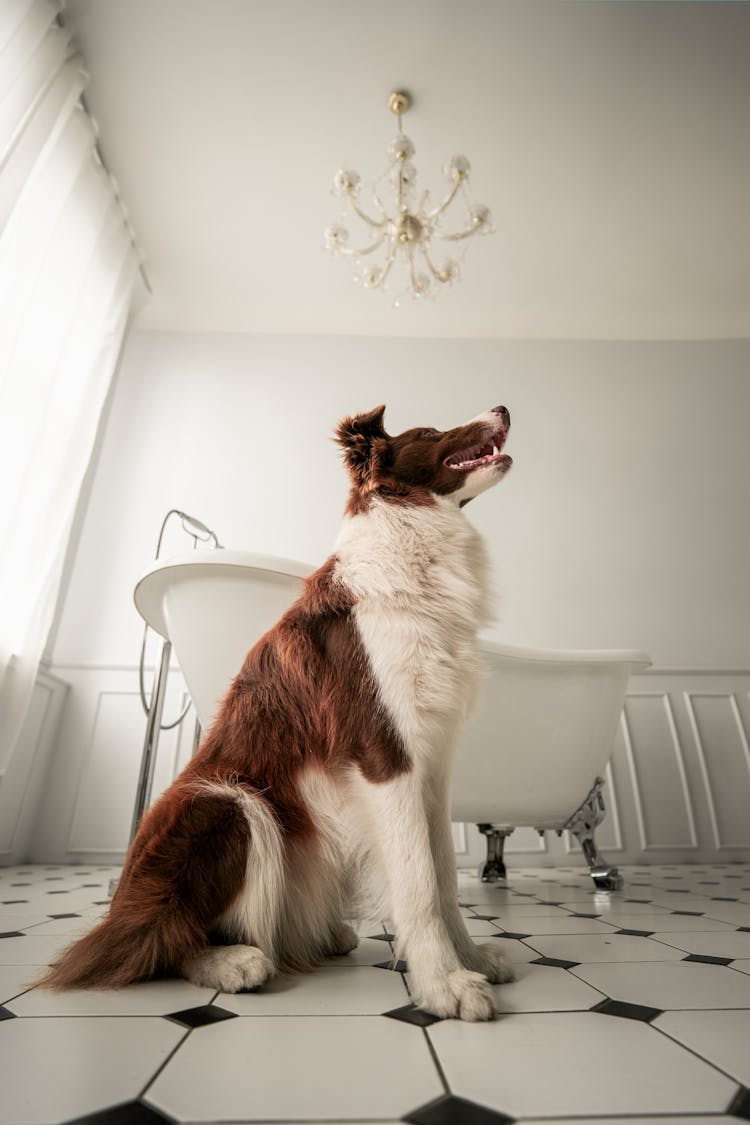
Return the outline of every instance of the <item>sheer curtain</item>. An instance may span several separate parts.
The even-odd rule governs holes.
[[[58,7],[47,0],[0,0],[0,777],[10,761],[31,697],[39,663],[52,622],[73,515],[125,329],[137,267],[132,240],[109,177],[97,159],[93,125],[79,102],[87,77],[57,19]]]

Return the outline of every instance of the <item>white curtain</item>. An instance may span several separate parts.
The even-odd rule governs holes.
[[[97,158],[93,125],[79,102],[87,78],[80,60],[72,53],[68,35],[57,21],[58,8],[47,0],[0,0],[0,777],[9,763],[30,701],[36,675],[53,617],[72,520],[124,333],[137,267],[136,254],[111,182]]]

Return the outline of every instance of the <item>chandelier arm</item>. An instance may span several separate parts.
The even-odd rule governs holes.
[[[374,229],[380,229],[386,226],[387,221],[387,217],[384,217],[383,220],[379,221],[367,215],[357,204],[351,194],[347,193],[347,197],[354,212],[365,222]]]
[[[434,278],[442,284],[446,282],[447,278],[442,277],[432,262],[426,249],[421,245],[420,250],[424,258],[430,272]]]
[[[414,249],[412,245],[409,245],[408,255],[410,280],[412,291],[416,294],[420,293],[415,273],[414,254]]]
[[[482,228],[483,224],[479,224],[463,231],[451,234],[441,234],[437,232],[433,232],[433,237],[438,238],[444,241],[459,241],[470,237],[478,233]]]
[[[443,213],[455,197],[463,180],[459,179],[455,181],[453,186],[441,203],[431,211],[426,214],[426,218],[431,220]]]
[[[362,249],[348,248],[339,248],[338,252],[344,256],[357,257],[364,256],[371,253],[380,247],[383,243],[387,236],[387,232],[383,231],[379,238],[372,244]]]
[[[383,287],[394,263],[396,250],[395,245],[392,245],[383,270],[377,282],[371,288],[376,288]]]

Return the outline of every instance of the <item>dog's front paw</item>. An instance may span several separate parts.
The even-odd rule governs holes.
[[[274,963],[258,948],[244,945],[210,947],[193,959],[184,969],[184,976],[194,984],[221,990],[227,993],[234,993],[259,987],[275,974]]]
[[[493,1020],[496,1012],[494,996],[487,978],[480,973],[467,970],[454,970],[437,982],[418,990],[416,1001],[420,1007],[433,1014],[446,1018],[457,1018],[468,1021]]]
[[[479,962],[470,966],[484,974],[492,984],[499,984],[508,983],[515,980],[516,975],[513,967],[507,956],[497,944],[487,943],[476,946]]]

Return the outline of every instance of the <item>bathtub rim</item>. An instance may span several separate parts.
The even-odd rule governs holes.
[[[136,583],[133,594],[136,609],[149,626],[166,640],[170,639],[163,606],[163,597],[172,582],[182,577],[195,578],[200,570],[213,577],[222,570],[232,573],[245,570],[254,570],[303,580],[311,575],[316,568],[299,560],[236,549],[219,548],[214,550],[197,550],[183,551],[152,563],[142,573]],[[630,649],[556,649],[538,648],[509,643],[480,635],[479,644],[482,653],[505,660],[532,663],[579,665],[619,664],[628,666],[631,672],[640,672],[652,666],[651,658],[643,651]]]

